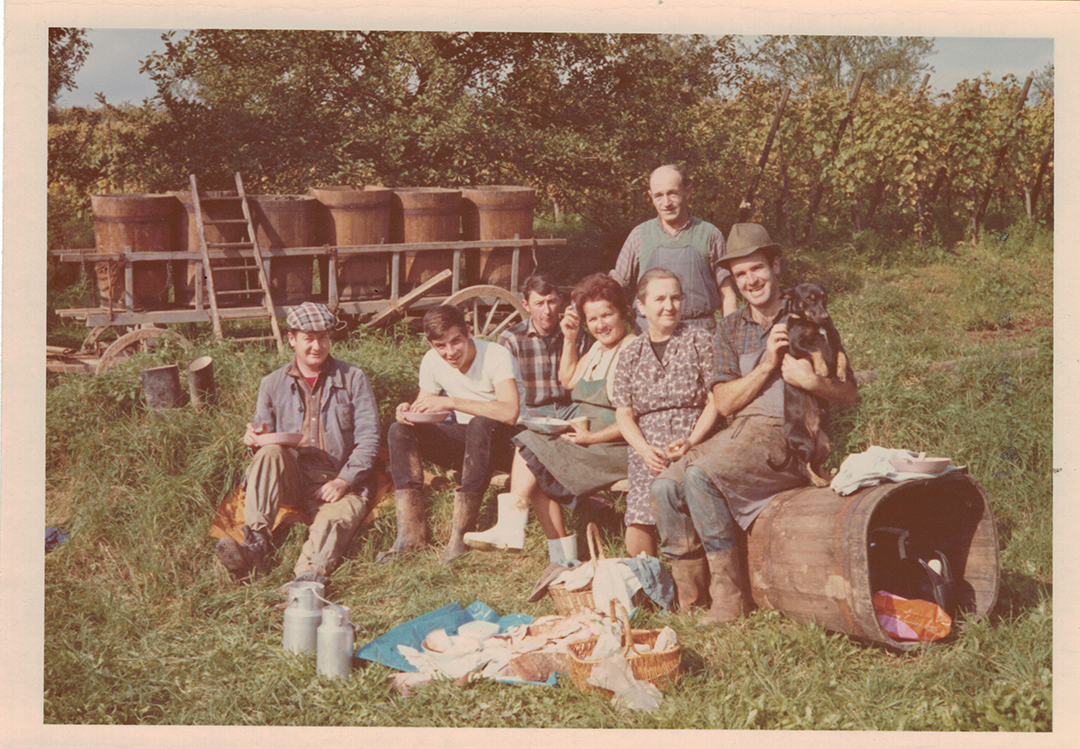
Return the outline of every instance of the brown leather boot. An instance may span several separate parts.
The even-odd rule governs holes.
[[[711,574],[709,592],[712,601],[710,609],[700,621],[703,624],[719,624],[731,622],[747,613],[749,609],[745,602],[741,583],[741,573],[737,549],[732,547],[725,551],[707,554],[707,562]]]
[[[262,567],[269,550],[269,535],[264,533],[257,533],[245,524],[241,528],[244,538],[244,543],[239,543],[229,536],[219,541],[216,551],[218,560],[237,580],[244,581],[250,577],[251,573]]]
[[[464,533],[475,530],[479,507],[483,494],[479,492],[465,492],[460,490],[455,493],[454,502],[452,528],[449,542],[441,558],[441,562],[448,562],[464,554],[469,549],[464,542]]]
[[[698,559],[671,560],[671,571],[675,586],[677,609],[679,614],[688,614],[693,607],[705,607],[708,603],[709,573],[709,565],[707,559],[703,557]]]
[[[397,524],[397,535],[394,543],[390,549],[377,555],[376,562],[381,563],[389,562],[401,555],[427,547],[430,542],[430,534],[425,515],[422,495],[419,489],[396,490],[395,497]]]

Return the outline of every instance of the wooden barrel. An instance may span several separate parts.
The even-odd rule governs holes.
[[[316,210],[319,202],[313,197],[301,195],[257,195],[249,196],[249,205],[260,249],[307,247],[316,247]],[[311,254],[297,257],[277,257],[270,261],[270,284],[272,300],[276,304],[300,304],[313,298],[314,258]]]
[[[535,189],[521,186],[471,186],[462,188],[462,240],[532,238]],[[483,248],[469,253],[466,265],[466,276],[469,283],[491,284],[511,289],[512,261],[512,249]],[[519,285],[535,269],[535,259],[529,249],[520,251],[518,279]]]
[[[338,247],[387,243],[390,239],[390,204],[393,193],[389,188],[374,186],[359,187],[345,186],[310,187],[311,194],[318,200],[316,244]],[[389,254],[339,256],[337,268],[337,285],[339,299],[346,300],[387,296],[389,285]],[[327,279],[328,262],[324,259],[319,260],[320,279]],[[323,294],[327,293],[328,285],[324,280],[322,284]]]
[[[235,220],[245,218],[236,191],[200,191],[199,197],[206,240],[209,244],[222,243],[235,243],[248,241],[246,226],[241,224],[228,225],[204,223],[217,220]],[[179,230],[180,248],[200,255],[201,249],[194,203],[190,191],[177,191],[172,193],[179,201],[183,211]],[[243,270],[215,271],[214,281],[215,291],[228,291],[258,286],[253,273],[249,280]],[[190,261],[181,269],[182,275],[178,275],[174,266],[174,278],[185,278],[185,301],[190,301],[195,295],[196,265]],[[246,300],[237,296],[223,296],[218,301],[220,306],[233,306],[258,302],[257,297],[253,296]],[[212,265],[216,267],[238,264],[233,260],[212,260]]]
[[[162,194],[105,194],[91,196],[96,252],[124,252],[128,247],[133,252],[175,251],[179,249],[178,231],[179,205],[173,196]],[[133,284],[133,305],[143,308],[164,308],[169,302],[169,269],[167,261],[134,263]],[[103,305],[124,304],[125,268],[123,261],[96,263],[99,296]]]
[[[394,190],[391,234],[395,241],[407,243],[442,242],[454,242],[460,239],[460,210],[461,190],[422,187],[418,188],[399,188]],[[453,265],[453,251],[405,252],[404,272],[405,289],[413,288]],[[449,279],[435,288],[450,287]]]
[[[773,498],[747,531],[748,567],[753,598],[759,607],[776,609],[799,621],[815,622],[865,641],[875,642],[905,651],[921,643],[893,641],[879,624],[872,600],[882,571],[869,568],[870,532],[879,527],[895,527],[909,530],[912,538],[946,554],[954,576],[960,608],[969,619],[986,616],[996,602],[999,580],[998,545],[989,500],[981,486],[965,474],[955,473],[931,479],[882,484],[842,497],[830,489],[808,487],[786,491]]]

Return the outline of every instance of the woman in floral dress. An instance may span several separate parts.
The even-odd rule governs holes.
[[[642,274],[637,291],[637,307],[648,323],[648,332],[629,343],[620,355],[616,369],[612,401],[623,438],[629,443],[629,488],[625,518],[627,555],[633,557],[644,551],[653,557],[657,555],[655,519],[649,503],[649,487],[654,478],[670,463],[707,437],[717,420],[717,410],[712,406],[709,385],[716,372],[715,348],[711,332],[681,324],[682,290],[678,277],[667,269],[657,268]]]

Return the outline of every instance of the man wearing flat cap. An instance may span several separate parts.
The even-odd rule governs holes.
[[[336,325],[336,318],[324,305],[308,302],[290,310],[287,319],[289,344],[295,352],[292,361],[261,380],[255,413],[244,435],[244,442],[255,454],[247,473],[244,491],[244,544],[225,537],[217,546],[217,558],[237,579],[246,579],[255,568],[261,566],[269,550],[273,521],[286,497],[296,506],[305,507],[312,521],[307,538],[294,569],[297,580],[326,583],[370,507],[373,490],[371,476],[380,436],[376,401],[367,375],[358,367],[330,357],[330,332]],[[295,432],[302,435],[297,445],[260,444],[260,434]]]
[[[786,324],[778,321],[783,312],[779,282],[781,248],[759,224],[735,224],[730,233],[724,260],[747,306],[724,317],[717,329],[718,374],[711,385],[715,407],[730,423],[724,430],[694,448],[659,475],[649,491],[661,537],[661,552],[670,559],[681,612],[711,600],[711,607],[701,623],[727,623],[746,613],[749,602],[736,546],[736,524],[745,531],[776,493],[807,483],[793,461],[785,470],[777,471],[768,466],[786,463],[787,445],[784,433],[784,382],[807,391],[828,402],[851,403],[857,394],[853,373],[844,382],[815,374],[810,362],[787,355],[788,337]]]

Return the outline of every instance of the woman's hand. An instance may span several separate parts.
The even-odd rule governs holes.
[[[660,473],[669,465],[665,449],[658,447],[648,445],[646,450],[637,449],[638,454],[640,455],[649,471],[655,475]]]
[[[565,339],[572,341],[576,340],[580,327],[580,319],[575,305],[571,304],[567,308],[563,316],[560,321],[560,327]]]
[[[595,443],[594,433],[583,427],[577,423],[571,423],[572,431],[561,434],[561,438],[571,443],[586,446],[590,445]]]

